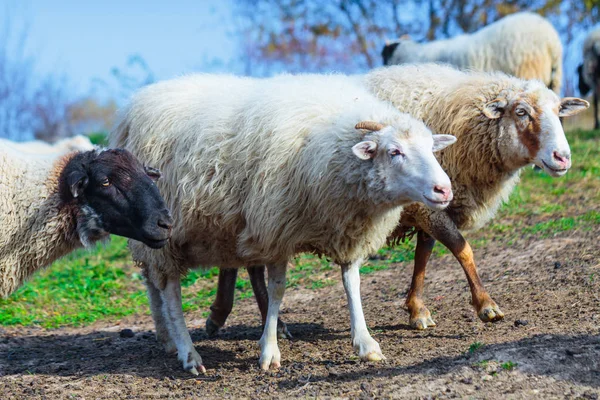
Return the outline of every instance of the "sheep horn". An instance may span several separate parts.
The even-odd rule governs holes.
[[[358,123],[357,123],[355,127],[355,129],[363,129],[371,131],[378,131],[384,128],[386,126],[382,124],[377,122],[371,121],[362,121]]]

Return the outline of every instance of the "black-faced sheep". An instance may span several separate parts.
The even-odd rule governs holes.
[[[600,88],[600,29],[595,29],[588,34],[584,42],[583,51],[583,64],[578,67],[579,83],[579,90],[582,96],[587,95],[591,89],[593,92],[594,116],[594,129],[600,129],[600,123],[598,117],[598,99]]]
[[[419,200],[437,209],[445,208],[452,196],[449,180],[431,153],[454,142],[454,138],[447,135],[433,136],[423,124],[374,97],[353,79],[343,76],[286,75],[268,79],[255,79],[226,76],[196,75],[151,85],[135,95],[115,132],[110,135],[111,145],[127,148],[144,161],[160,167],[168,177],[158,183],[175,219],[170,244],[160,251],[152,251],[133,243],[130,250],[144,270],[158,338],[168,350],[176,350],[184,368],[194,373],[205,369],[186,328],[181,305],[180,276],[191,268],[215,266],[234,268],[256,264],[267,264],[269,276],[269,301],[265,327],[261,341],[260,365],[264,369],[280,366],[280,354],[277,342],[277,317],[284,292],[288,259],[300,252],[313,252],[327,256],[341,265],[350,308],[353,344],[363,358],[376,360],[383,357],[377,343],[368,332],[361,306],[358,271],[362,258],[380,247],[397,224],[403,204]]]
[[[410,313],[410,325],[418,329],[424,329],[435,324],[422,300],[425,269],[434,244],[437,239],[451,250],[465,271],[472,292],[472,303],[482,321],[496,321],[502,319],[504,315],[485,289],[478,275],[471,247],[459,231],[479,228],[490,220],[518,182],[521,169],[532,162],[553,176],[564,176],[571,164],[570,149],[559,119],[576,114],[590,106],[586,101],[575,98],[560,99],[538,81],[526,81],[498,73],[465,73],[449,67],[430,63],[380,68],[358,78],[380,99],[389,101],[400,110],[422,120],[435,132],[447,132],[457,136],[457,143],[437,155],[438,160],[451,179],[455,196],[449,207],[442,211],[431,211],[418,204],[408,206],[403,210],[400,224],[390,239],[395,240],[417,233],[414,275],[406,305]],[[256,297],[264,293],[263,267],[254,267],[248,269]],[[210,315],[217,320],[206,324],[222,326],[231,308],[213,304],[215,311]],[[232,299],[234,286],[219,283],[217,300]],[[231,277],[219,276],[222,281],[231,281]],[[224,275],[232,274],[228,271],[223,271]]]
[[[165,245],[169,236],[171,218],[152,178],[158,179],[159,172],[151,168],[144,168],[136,158],[125,150],[98,150],[70,153],[61,157],[50,155],[36,156],[0,146],[0,252],[0,296],[5,297],[11,294],[33,273],[75,249],[105,238],[111,233],[138,240],[156,249]]]
[[[537,13],[521,12],[503,18],[471,34],[460,35],[452,38],[425,43],[417,43],[406,37],[385,45],[382,53],[384,65],[429,62],[448,63],[462,69],[485,71],[500,71],[520,78],[540,80],[559,95],[562,81],[562,47],[559,35],[552,25]]]

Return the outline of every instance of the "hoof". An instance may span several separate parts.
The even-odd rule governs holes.
[[[365,361],[381,361],[386,359],[381,350],[378,342],[373,339],[370,335],[365,334],[358,337],[353,340],[353,346],[358,353],[360,358]]]
[[[424,330],[430,327],[434,327],[437,325],[432,318],[429,310],[424,306],[418,307],[417,311],[411,314],[409,321],[411,327],[418,330]]]
[[[197,353],[195,349],[190,350],[184,360],[179,354],[178,357],[183,363],[184,370],[188,371],[194,375],[198,376],[200,372],[204,374],[206,370],[203,364],[201,356]]]
[[[434,327],[437,325],[436,324],[431,317],[423,317],[412,320],[414,319],[410,319],[410,326],[417,330],[424,330],[428,328],[429,327]]]
[[[479,310],[478,315],[481,321],[486,322],[496,322],[501,320],[504,318],[504,314],[496,304],[493,301],[492,304],[485,306]]]
[[[268,345],[263,345],[264,341],[261,340],[261,354],[259,364],[262,370],[268,371],[271,367],[275,369],[281,366],[280,362],[281,358],[280,351],[276,343],[266,344]]]
[[[206,321],[205,329],[207,334],[209,338],[215,338],[218,334],[221,327],[212,320],[212,319],[208,318]]]
[[[369,361],[382,361],[386,359],[386,358],[383,354],[374,352],[370,352],[372,353],[367,354],[364,360]]]

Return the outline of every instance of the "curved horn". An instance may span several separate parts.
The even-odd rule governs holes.
[[[382,124],[377,122],[371,121],[361,121],[355,125],[355,129],[363,129],[371,131],[378,131],[384,128],[386,126]]]

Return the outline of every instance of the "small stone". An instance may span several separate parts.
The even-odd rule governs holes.
[[[561,268],[561,263],[557,261],[557,262],[554,263],[554,269],[558,269]]]
[[[462,383],[467,384],[472,384],[472,382],[473,382],[471,377],[466,377],[461,380]]]
[[[528,320],[527,320],[518,319],[514,321],[514,325],[515,327],[524,326],[528,325]]]
[[[130,329],[124,329],[122,330],[121,330],[119,335],[120,335],[121,338],[131,338],[135,336],[135,333]]]

